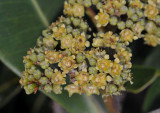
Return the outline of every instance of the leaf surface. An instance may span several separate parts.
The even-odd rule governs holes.
[[[147,87],[154,82],[157,77],[157,70],[154,68],[146,66],[133,66],[132,70],[133,76],[132,74],[133,80],[132,79],[133,83],[132,85],[129,83],[126,84],[127,91],[134,93],[138,93],[145,89]]]
[[[156,81],[152,84],[150,88],[148,89],[147,94],[144,100],[143,108],[143,112],[146,113],[148,111],[149,111],[159,108],[160,104],[160,77],[158,77]]]

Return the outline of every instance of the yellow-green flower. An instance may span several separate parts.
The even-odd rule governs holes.
[[[56,26],[52,28],[53,32],[53,37],[57,40],[63,39],[62,38],[64,34],[65,36],[66,30],[66,28],[64,24],[63,24],[58,27],[56,27]]]
[[[65,79],[66,75],[67,74],[62,73],[56,69],[55,72],[55,74],[54,72],[51,78],[51,82],[55,85],[62,85],[66,84],[66,77]]]
[[[87,96],[91,96],[89,95],[95,94],[99,95],[100,93],[97,87],[93,85],[87,85],[83,87],[84,91],[86,92]]]
[[[83,85],[82,86],[87,84],[89,81],[89,73],[85,72],[81,72],[77,74],[75,78],[76,80],[77,81],[73,84],[79,85]]]
[[[133,8],[137,8],[142,9],[144,5],[140,0],[131,0],[130,2],[130,6]]]
[[[97,69],[101,72],[109,73],[111,70],[111,68],[113,64],[111,60],[105,59],[101,59],[101,58],[97,60]]]
[[[74,16],[76,17],[80,17],[80,18],[84,16],[84,6],[80,4],[74,4],[73,7],[72,11]]]
[[[84,50],[86,46],[86,45],[88,42],[86,40],[85,34],[83,33],[80,35],[76,35],[74,39],[74,42],[72,50],[75,51],[79,51],[80,52]]]
[[[78,67],[77,66],[75,59],[75,56],[73,55],[74,56],[65,57],[60,61],[58,65],[63,71],[63,72],[67,73],[71,70]]]
[[[102,10],[98,13],[99,14],[95,16],[95,18],[97,21],[97,27],[106,26],[108,24],[110,17],[106,12],[103,12]]]
[[[132,42],[134,38],[134,34],[131,30],[127,29],[125,29],[120,32],[120,33],[122,41],[127,42]]]
[[[105,33],[103,37],[103,42],[106,47],[111,47],[113,49],[117,48],[116,47],[116,45],[119,39],[117,36],[113,35],[113,32],[109,31],[110,32]]]
[[[69,93],[70,98],[74,93],[82,94],[81,93],[81,88],[80,87],[73,84],[69,84],[71,85],[67,85],[64,89],[68,91]]]
[[[46,58],[46,60],[50,63],[55,63],[59,61],[60,59],[59,55],[60,56],[59,52],[53,51],[47,51],[45,52]]]
[[[154,47],[158,45],[159,43],[160,45],[160,38],[155,35],[151,34],[146,34],[144,37],[145,43]]]
[[[114,62],[110,72],[110,75],[115,76],[120,75],[122,71],[123,67],[123,66],[115,62]]]
[[[72,48],[73,42],[73,38],[71,34],[70,34],[63,36],[63,38],[61,40],[61,48],[63,49]]]
[[[144,15],[150,19],[152,20],[157,16],[159,12],[157,7],[151,4],[147,4],[145,7],[145,10]]]
[[[105,89],[105,87],[107,83],[106,74],[104,73],[98,73],[100,74],[91,75],[90,77],[91,83],[97,87],[97,88],[101,89]]]

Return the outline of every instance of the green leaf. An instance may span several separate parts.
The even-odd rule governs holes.
[[[61,0],[8,0],[1,0],[0,3],[0,13],[1,17],[0,24],[0,60],[6,65],[15,73],[19,76],[22,76],[21,72],[24,70],[23,64],[22,59],[23,61],[23,56],[26,55],[26,51],[35,46],[36,40],[41,33],[42,29],[43,29],[49,25],[53,19],[55,19],[60,12],[62,12],[63,2],[65,1]],[[70,112],[73,113],[106,113],[106,109],[102,109],[102,108],[97,101],[92,101],[91,97],[77,95],[73,95],[70,99],[67,92],[62,93],[64,94],[58,95],[51,93],[49,94],[45,92],[42,93],[44,93],[50,97],[50,98],[55,100],[59,103]]]
[[[159,108],[160,104],[160,88],[159,90],[160,86],[160,77],[158,77],[156,81],[152,84],[150,88],[148,89],[147,94],[144,100],[143,108],[143,112],[146,113],[148,111],[149,111]]]
[[[157,70],[155,68],[144,66],[133,66],[132,70],[133,76],[132,74],[133,80],[132,79],[133,83],[132,85],[129,83],[126,84],[126,87],[128,92],[137,93],[141,92],[143,90],[151,84],[152,84],[157,77]]]
[[[160,46],[159,46],[155,48],[150,54],[147,58],[144,64],[150,66],[152,66],[160,70]]]
[[[102,107],[99,103],[93,96],[87,97],[84,93],[83,95],[75,94],[71,96],[73,97],[69,97],[68,93],[65,91],[62,92],[64,93],[59,95],[52,93],[47,93],[43,91],[41,92],[43,92],[48,96],[53,99],[61,105],[64,106],[65,109],[72,113],[107,113],[106,109],[103,108],[104,103],[103,103]]]
[[[2,15],[0,21],[0,58],[4,64],[5,64],[13,71],[17,74],[21,76],[21,71],[24,70],[23,64],[22,59],[23,61],[23,57],[29,49],[30,48],[34,47],[35,43],[36,45],[36,40],[40,34],[42,30],[43,29],[49,25],[52,20],[56,18],[58,14],[62,11],[63,4],[63,0],[13,0],[1,0],[0,3],[0,15]]]
[[[160,83],[160,77],[158,77],[157,79],[151,86],[147,92],[147,94],[144,101],[143,110],[145,112],[156,109],[157,108],[159,108],[160,104],[159,105],[160,97],[160,89],[159,91]],[[159,61],[160,55],[160,46],[159,46],[155,48],[147,58],[144,64],[147,65],[154,67],[155,67],[155,68],[160,70],[160,59]],[[160,71],[157,73],[159,73],[158,75],[160,76]]]

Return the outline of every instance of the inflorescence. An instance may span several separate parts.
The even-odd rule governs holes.
[[[143,38],[146,44],[153,46],[157,46],[160,42],[160,0],[66,0],[64,3],[64,15],[60,17],[57,21],[51,24],[47,29],[42,31],[42,35],[37,39],[37,43],[34,48],[27,52],[27,54],[24,58],[25,70],[23,73],[23,77],[20,79],[20,83],[24,88],[27,94],[36,93],[37,89],[44,90],[47,92],[53,92],[57,94],[61,94],[63,89],[68,91],[70,96],[75,93],[81,94],[85,93],[88,95],[95,94],[99,95],[102,91],[104,96],[121,94],[119,92],[125,90],[124,84],[128,81],[132,82],[131,69],[132,65],[131,60],[132,54],[130,49],[128,45],[139,38]],[[91,7],[95,9],[97,13],[94,17],[96,24],[97,28],[101,27],[105,28],[108,26],[114,27],[114,30],[100,31],[94,33],[88,24],[86,17],[86,10]]]

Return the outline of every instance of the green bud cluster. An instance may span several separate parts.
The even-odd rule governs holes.
[[[63,89],[68,91],[70,96],[75,93],[81,94],[85,93],[88,95],[95,94],[100,95],[102,90],[104,96],[113,95],[117,95],[121,93],[119,92],[125,90],[124,84],[129,81],[132,83],[132,76],[131,69],[132,65],[131,60],[132,54],[130,49],[128,46],[131,42],[140,38],[144,38],[146,44],[153,46],[160,44],[160,20],[159,9],[160,3],[156,0],[149,0],[145,2],[138,0],[71,0],[66,0],[64,4],[64,16],[61,16],[57,21],[53,23],[46,29],[42,31],[42,35],[37,39],[37,43],[35,47],[26,53],[28,54],[23,59],[25,70],[23,73],[23,77],[20,79],[20,83],[25,90],[27,94],[36,93],[38,89],[43,90],[47,92],[53,92],[57,94],[61,94]],[[105,28],[109,25],[116,29],[103,32],[105,31],[98,31],[98,33],[93,33],[91,28],[89,26],[87,20],[84,19],[87,8],[93,8],[90,6],[95,6],[99,12],[94,16],[96,23],[97,27],[101,27]],[[108,50],[112,50],[111,54]]]

